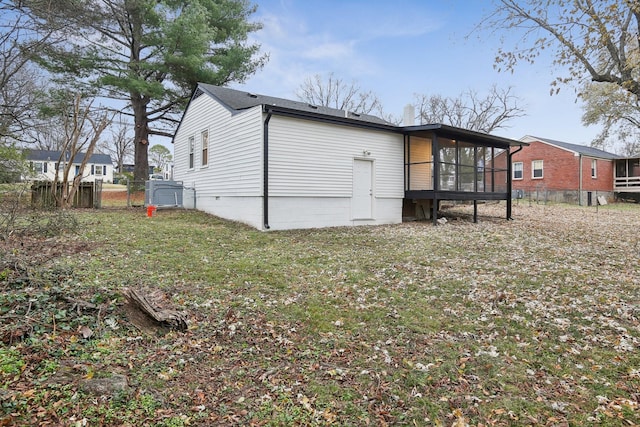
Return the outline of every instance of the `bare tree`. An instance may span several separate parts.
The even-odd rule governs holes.
[[[525,116],[524,110],[518,106],[519,99],[511,93],[511,88],[505,89],[498,89],[494,84],[486,96],[482,97],[475,91],[465,91],[457,97],[444,97],[440,95],[415,95],[416,103],[418,108],[417,119],[422,124],[440,123],[485,133],[490,133],[508,127],[508,122],[515,118]]]
[[[57,172],[54,178],[52,190],[57,206],[64,208],[70,207],[76,192],[80,185],[86,165],[93,153],[102,133],[109,124],[110,120],[105,112],[96,116],[91,110],[91,102],[84,104],[80,95],[76,95],[73,100],[70,111],[61,116],[66,137],[56,166]],[[72,174],[74,161],[84,151],[84,155],[77,173]],[[61,191],[57,192],[58,183],[61,183]]]
[[[372,91],[363,91],[355,81],[348,83],[338,77],[337,78],[333,72],[323,77],[319,74],[306,78],[304,82],[296,91],[296,95],[300,100],[311,104],[355,112],[363,114],[369,114],[382,111],[382,105],[378,97]]]
[[[117,125],[112,127],[112,135],[110,139],[103,141],[100,145],[100,149],[111,155],[112,158],[115,159],[119,173],[123,171],[123,166],[128,159],[132,158],[134,147],[134,140],[132,134],[132,127],[130,123],[126,122],[118,122]]]
[[[11,140],[19,142],[34,142],[33,136],[28,131],[32,128],[36,107],[39,102],[39,93],[46,84],[39,70],[32,65],[32,56],[45,49],[56,45],[65,39],[62,27],[53,27],[46,29],[36,28],[35,22],[19,10],[20,6],[18,2],[11,0],[0,0],[0,139],[5,142]]]

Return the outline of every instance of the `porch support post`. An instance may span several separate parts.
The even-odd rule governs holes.
[[[473,202],[474,210],[473,219],[474,223],[477,223],[478,221],[478,202],[475,198]]]
[[[410,171],[411,151],[410,149],[411,145],[411,139],[410,135],[405,135],[404,147],[405,155],[405,191],[409,191],[411,187],[410,177],[411,175]]]

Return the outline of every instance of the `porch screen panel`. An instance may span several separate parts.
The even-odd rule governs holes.
[[[505,155],[505,150],[499,149],[494,149],[494,157],[495,161],[491,173],[494,178],[494,182],[493,186],[492,191],[497,192],[506,192],[508,179],[507,166],[508,156]]]
[[[456,142],[453,140],[445,138],[438,138],[439,154],[440,163],[439,170],[439,190],[456,191],[457,187],[456,171],[457,167],[457,155]]]
[[[458,180],[458,191],[476,191],[474,186],[476,166],[475,155],[476,147],[472,144],[464,142],[459,142]]]
[[[479,146],[481,147],[477,147],[476,162],[477,171],[476,178],[477,192],[484,192],[485,188],[486,176],[485,178],[486,170],[486,165],[490,162],[487,162],[487,151],[491,151],[485,147]]]

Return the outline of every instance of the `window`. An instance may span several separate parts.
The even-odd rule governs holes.
[[[591,177],[593,178],[597,178],[597,161],[596,159],[592,159],[591,162]]]
[[[44,170],[43,163],[39,162],[32,162],[31,165],[32,170],[37,174],[39,174],[47,171],[45,170]],[[44,164],[45,166],[46,164],[46,163]]]
[[[513,165],[513,179],[523,179],[523,162],[514,162]]]
[[[193,170],[194,166],[194,137],[192,136],[193,137],[189,137],[189,144],[188,142],[189,150],[189,164],[188,168]]]
[[[207,166],[208,162],[208,149],[209,143],[208,134],[208,130],[206,130],[201,133],[201,137],[202,157],[201,162],[202,166]]]
[[[95,168],[95,175],[99,176],[103,175],[103,166],[101,165],[96,165]]]
[[[543,160],[535,160],[533,161],[532,162],[532,178],[535,179],[542,179],[543,177]]]

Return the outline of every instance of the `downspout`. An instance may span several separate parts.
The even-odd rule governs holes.
[[[508,153],[507,172],[508,181],[507,192],[507,205],[506,220],[512,220],[512,160],[512,156],[514,155],[523,149],[523,145],[520,145],[518,149],[512,152],[509,147]]]
[[[267,115],[264,121],[263,132],[263,225],[265,230],[270,230],[269,221],[269,197],[268,174],[269,171],[268,166],[268,159],[269,161],[268,150],[269,146],[268,139],[269,134],[268,129],[269,122],[272,116],[272,109],[267,109]]]
[[[579,206],[583,206],[583,169],[582,171],[583,163],[583,157],[581,153],[579,153],[579,195],[578,193]]]

